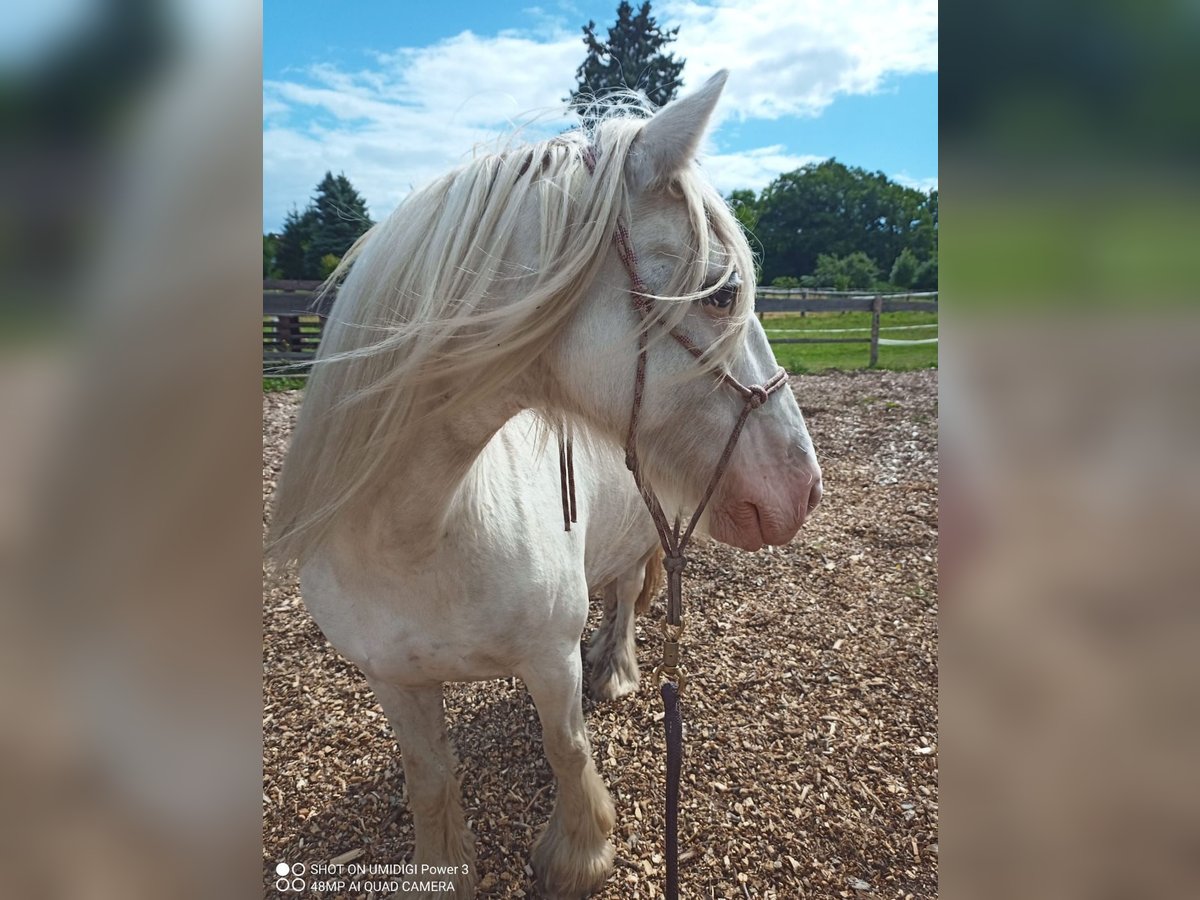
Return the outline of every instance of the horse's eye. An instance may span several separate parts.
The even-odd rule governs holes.
[[[736,299],[741,286],[741,281],[739,276],[735,271],[724,284],[703,299],[704,305],[723,310],[729,309]]]
[[[737,295],[737,287],[726,284],[712,294],[707,299],[710,304],[723,309],[731,306]]]

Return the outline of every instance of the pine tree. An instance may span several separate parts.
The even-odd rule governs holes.
[[[306,267],[307,252],[312,242],[316,221],[316,210],[310,205],[302,214],[294,207],[287,215],[275,249],[275,268],[283,279],[304,279],[317,278]]]
[[[343,173],[335,176],[328,171],[317,187],[317,194],[310,209],[315,217],[311,240],[305,250],[305,272],[313,273],[306,277],[321,278],[328,264],[322,261],[330,255],[340,259],[359,236],[366,232],[373,224],[367,213],[367,204]]]
[[[629,3],[622,0],[617,10],[617,22],[608,31],[607,41],[597,38],[595,21],[590,21],[583,29],[587,54],[576,74],[577,87],[568,98],[573,108],[586,118],[586,109],[593,100],[620,90],[630,89],[641,92],[658,108],[673,99],[682,83],[680,77],[685,61],[665,52],[664,47],[676,39],[679,28],[662,30],[650,14],[651,4],[645,1],[635,15]]]

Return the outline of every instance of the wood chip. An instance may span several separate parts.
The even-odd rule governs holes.
[[[687,663],[692,676],[682,702],[687,729],[680,816],[681,896],[700,898],[926,898],[938,895],[937,540],[937,371],[863,372],[796,377],[792,382],[823,464],[827,498],[791,545],[749,555],[711,542],[694,545],[685,583]],[[393,864],[411,860],[414,836],[400,756],[389,726],[362,675],[332,651],[304,608],[294,572],[263,575],[264,723],[263,834],[264,896],[274,896],[274,868],[278,861]],[[537,897],[528,852],[559,794],[540,744],[541,724],[521,682],[505,680],[446,686],[445,703],[450,736],[461,762],[464,811],[475,835],[480,900]],[[663,745],[661,700],[649,674],[660,652],[661,596],[636,626],[643,683],[637,693],[613,702],[582,702],[596,762],[614,797],[617,864],[597,900],[663,897]],[[267,511],[300,396],[295,393],[271,393],[263,396],[263,479]],[[601,604],[594,603],[582,644],[599,623]]]

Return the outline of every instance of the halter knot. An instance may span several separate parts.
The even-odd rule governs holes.
[[[687,557],[681,554],[676,555],[668,555],[663,557],[662,564],[668,574],[678,571],[682,571],[688,563]]]
[[[761,385],[753,385],[748,388],[749,394],[747,401],[752,409],[757,409],[767,402],[769,395],[765,387]]]

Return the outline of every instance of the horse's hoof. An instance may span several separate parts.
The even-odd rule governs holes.
[[[622,673],[618,671],[610,671],[595,674],[589,682],[589,692],[594,700],[615,700],[635,693],[639,686],[639,677],[636,670],[631,677],[628,673]]]
[[[547,841],[544,836],[533,849],[532,862],[535,873],[537,889],[543,900],[581,900],[601,890],[613,870],[614,847],[606,840],[601,846],[585,850],[572,847],[564,842]]]
[[[630,650],[622,654],[613,643],[610,635],[598,628],[587,655],[591,671],[589,682],[589,693],[595,700],[614,700],[633,693],[638,689],[640,675],[636,658]]]

